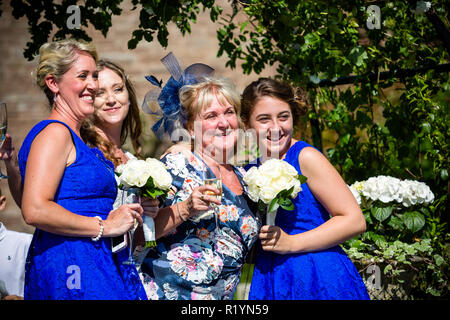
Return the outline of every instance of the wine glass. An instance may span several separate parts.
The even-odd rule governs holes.
[[[128,188],[124,190],[123,189],[122,198],[122,204],[140,203],[140,193],[138,188]],[[133,243],[134,233],[138,225],[138,223],[136,219],[134,219],[134,224],[133,228],[128,231],[129,239],[129,255],[128,259],[123,262],[123,264],[128,265],[135,265],[136,263],[133,256]]]
[[[215,187],[219,190],[219,194],[215,194],[214,192],[208,190],[203,194],[214,196],[221,201],[222,197],[222,181],[219,166],[216,166],[217,170],[217,177],[212,170],[210,170],[206,165],[203,170],[203,185],[211,185]],[[212,203],[210,204],[213,209],[215,220],[216,232],[218,229],[218,214],[219,208],[216,204]]]
[[[2,102],[0,102],[0,146],[3,144],[6,138],[7,126],[7,112],[6,103]],[[1,168],[0,170],[0,179],[7,179],[8,177],[1,172]]]

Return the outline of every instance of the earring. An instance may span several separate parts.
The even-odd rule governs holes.
[[[194,152],[195,146],[195,138],[192,134],[191,139],[191,152]]]

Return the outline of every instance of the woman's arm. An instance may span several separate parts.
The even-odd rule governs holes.
[[[365,231],[366,225],[362,212],[353,195],[344,181],[336,170],[326,158],[319,152],[313,148],[307,147],[302,150],[299,156],[299,162],[302,173],[308,178],[307,183],[311,191],[318,201],[321,203],[331,216],[331,218],[318,227],[309,231],[295,235],[288,235],[278,227],[274,226],[262,226],[260,237],[262,239],[263,249],[283,253],[306,252],[323,250],[339,244]]]
[[[37,135],[31,146],[27,161],[24,188],[22,200],[22,212],[26,222],[40,229],[60,235],[73,236],[96,237],[99,233],[99,223],[97,218],[81,216],[71,212],[54,202],[54,196],[66,167],[76,159],[76,150],[70,133],[66,127],[56,123],[49,125]],[[118,209],[113,211],[104,222],[103,236],[114,236],[122,234],[130,229],[135,217],[142,224],[142,208],[139,204],[123,205]]]
[[[4,160],[6,168],[6,174],[8,177],[8,183],[11,195],[18,206],[21,207],[22,195],[23,189],[22,185],[22,181],[19,169],[17,155],[13,146],[12,145],[12,140],[10,135],[6,133],[6,137],[0,149],[0,159]]]

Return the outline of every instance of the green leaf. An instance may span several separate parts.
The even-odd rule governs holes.
[[[266,210],[267,206],[263,201],[259,200],[258,201],[257,206],[259,211],[262,213],[264,213]]]
[[[414,212],[408,212],[404,214],[403,214],[402,218],[403,222],[408,229],[414,233],[418,231],[423,228],[425,224],[425,220],[424,216],[420,213],[416,211],[412,211]]]
[[[297,179],[299,180],[301,184],[305,183],[307,181],[307,177],[303,175],[299,175],[301,174],[297,175]]]
[[[358,67],[362,66],[364,62],[364,60],[368,59],[368,57],[367,53],[363,47],[359,46],[354,48],[350,51],[349,57],[352,62]]]
[[[442,180],[446,181],[448,178],[448,173],[447,168],[446,170],[445,168],[440,171],[440,176]]]
[[[250,21],[246,21],[241,24],[240,32],[243,32],[244,31],[246,27],[249,22]]]
[[[281,199],[288,198],[293,191],[294,190],[294,186],[290,187],[292,188],[285,190],[287,189],[285,189],[278,193],[277,197],[275,197]]]
[[[433,257],[435,260],[437,266],[440,267],[445,261],[442,256],[441,256],[437,254],[436,253]]]
[[[279,205],[278,203],[278,199],[276,198],[275,198],[269,203],[268,212],[271,212],[278,209]]]
[[[392,211],[392,207],[382,207],[384,208],[376,207],[372,207],[371,210],[371,212],[375,219],[376,219],[381,222],[385,220],[391,215]]]
[[[279,206],[285,210],[291,211],[295,209],[295,207],[292,201],[288,198],[283,198],[285,199],[280,199],[278,202]]]
[[[376,244],[378,247],[383,248],[385,247],[386,239],[383,235],[377,234],[372,231],[368,231],[364,233],[363,233],[361,237],[363,241],[365,241],[369,240]]]
[[[373,222],[369,211],[368,210],[364,210],[363,213],[365,219],[368,224],[373,224]]]
[[[392,215],[389,220],[388,223],[389,226],[396,230],[397,230],[401,231],[403,227],[403,223],[402,219],[394,215]]]
[[[392,265],[390,264],[386,265],[386,266],[383,271],[384,274],[386,274],[393,269]]]

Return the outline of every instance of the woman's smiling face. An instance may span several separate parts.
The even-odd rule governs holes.
[[[238,118],[234,106],[228,103],[222,104],[215,95],[210,105],[200,112],[197,116],[194,123],[194,128],[199,125],[202,126],[192,132],[196,135],[196,138],[201,140],[201,144],[202,150],[206,150],[213,155],[231,155],[237,142],[238,132]],[[198,137],[200,133],[202,137]]]
[[[95,62],[91,55],[84,52],[77,52],[77,60],[69,70],[65,73],[57,84],[56,101],[57,105],[68,106],[77,118],[83,119],[94,112],[94,98],[98,89],[98,74]]]
[[[129,95],[123,79],[114,71],[106,67],[100,71],[98,76],[99,88],[94,102],[96,122],[102,126],[107,127],[118,124],[122,124],[128,113],[129,107]]]
[[[252,109],[249,120],[249,126],[257,132],[258,144],[261,151],[267,150],[268,157],[283,158],[290,146],[293,132],[293,118],[291,109],[288,103],[287,103],[282,100],[269,96],[264,96],[258,100]]]

